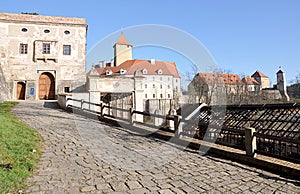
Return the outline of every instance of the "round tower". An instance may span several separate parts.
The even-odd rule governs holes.
[[[289,101],[290,99],[287,93],[286,85],[286,81],[285,74],[281,69],[276,73],[277,75],[277,88],[279,91],[284,101]]]

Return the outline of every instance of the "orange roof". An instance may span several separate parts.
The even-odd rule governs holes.
[[[120,38],[119,39],[116,44],[126,45],[130,45],[126,38],[125,38],[124,34],[121,34]]]
[[[251,77],[261,77],[268,78],[268,76],[267,76],[261,72],[257,70]]]
[[[222,84],[231,85],[242,84],[242,83],[238,75],[236,74],[223,74],[205,73],[198,73],[198,75],[202,80],[208,84]]]
[[[245,77],[242,79],[242,83],[243,82],[248,85],[260,85],[259,82],[258,82],[252,77]]]
[[[140,71],[141,73],[145,68],[147,72],[145,75],[172,75],[176,78],[180,78],[178,71],[174,62],[169,62],[159,61],[155,60],[155,64],[151,64],[150,60],[142,60],[136,59],[134,60],[128,60],[124,62],[118,66],[107,66],[103,68],[96,68],[99,74],[102,75],[106,75],[106,70],[110,70],[112,74],[110,75],[120,75],[121,69],[126,70],[125,76],[126,75],[134,75],[136,71]],[[163,72],[160,74],[158,74],[158,70],[160,70]]]

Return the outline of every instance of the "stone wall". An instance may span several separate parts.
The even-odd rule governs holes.
[[[0,95],[0,103],[8,99],[9,93],[5,78],[3,72],[1,65],[0,67],[0,92],[1,90]]]
[[[44,73],[50,74],[54,77],[55,85],[55,94],[62,93],[67,87],[71,91],[85,91],[86,73],[86,38],[87,26],[84,18],[74,18],[19,14],[0,13],[0,62],[5,80],[8,90],[8,99],[17,99],[17,83],[21,82],[25,84],[25,99],[39,99],[39,82],[40,76]],[[70,45],[71,51],[69,55],[63,51],[66,45]],[[44,44],[50,44],[50,53],[44,52]],[[21,52],[21,44],[27,44],[26,54]]]

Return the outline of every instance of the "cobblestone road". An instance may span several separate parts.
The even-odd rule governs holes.
[[[65,112],[59,109],[47,108],[48,104],[41,103],[21,103],[14,108],[13,113],[38,131],[44,139],[44,147],[40,162],[32,177],[28,181],[29,186],[26,193],[54,193],[58,194],[69,193],[187,193],[300,193],[300,181],[282,177],[278,175],[227,160],[212,156],[203,156],[192,150],[186,150],[163,141],[134,133],[121,128],[113,127],[91,119]]]

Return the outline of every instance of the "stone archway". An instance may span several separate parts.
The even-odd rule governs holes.
[[[25,100],[25,98],[26,84],[23,82],[18,82],[17,85],[17,99],[20,100]]]
[[[39,99],[43,100],[54,99],[55,99],[55,80],[54,76],[50,73],[42,73],[40,77],[39,78]]]

